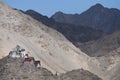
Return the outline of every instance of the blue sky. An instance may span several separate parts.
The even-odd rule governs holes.
[[[79,14],[84,11],[88,9],[89,8],[91,7],[89,6],[96,5],[94,4],[99,3],[106,7],[111,8],[115,8],[120,9],[120,0],[5,0],[3,1],[11,6],[11,7],[24,10],[32,9],[39,12],[40,13],[44,15],[46,15],[50,17],[52,15],[56,12],[59,11],[61,11],[65,13],[76,14],[74,13],[79,13]]]

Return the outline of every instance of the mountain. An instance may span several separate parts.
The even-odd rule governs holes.
[[[59,74],[64,74],[60,76],[63,79],[72,80],[75,76],[77,80],[83,79],[84,80],[86,79],[91,80],[97,79],[95,80],[101,80],[100,77],[104,80],[111,80],[109,79],[115,80],[119,80],[120,78],[118,73],[119,69],[120,56],[119,55],[107,57],[106,56],[98,57],[91,57],[87,55],[79,49],[77,48],[70,42],[60,33],[54,29],[51,28],[41,22],[36,20],[29,16],[18,10],[16,10],[5,4],[1,2],[0,3],[0,11],[1,15],[0,20],[0,56],[3,60],[0,60],[0,78],[7,79],[12,79],[12,80],[16,79],[10,76],[18,76],[16,77],[18,80],[25,79],[36,79],[40,77],[41,80],[41,76],[39,76],[43,72],[48,73],[48,75],[53,75],[57,72]],[[42,69],[40,73],[35,72],[30,70],[30,72],[26,72],[25,76],[21,74],[19,76],[18,74],[23,72],[27,69],[21,70],[20,66],[18,66],[17,58],[10,60],[12,59],[6,59],[6,55],[10,54],[9,53],[16,45],[20,45],[21,47],[25,49],[26,53],[27,53],[35,58],[35,60],[40,60],[41,62],[41,66],[45,68],[46,69]],[[48,80],[53,79],[53,76],[50,76]],[[43,75],[42,79],[46,78]],[[78,73],[80,76],[84,76],[83,77],[79,77]],[[31,72],[35,74],[32,75]],[[3,58],[1,57],[5,57],[5,58]],[[5,63],[4,60],[4,59],[5,59]]]
[[[67,23],[77,25],[81,25],[91,27],[98,30],[102,30],[102,31],[107,33],[111,33],[117,30],[118,29],[120,29],[120,10],[112,8],[110,9],[105,7],[100,4],[97,4],[93,6],[86,11],[80,14],[65,14],[61,12],[58,12],[54,14],[51,18],[58,22],[63,23]]]
[[[101,77],[103,72],[102,71],[102,66],[100,69],[100,66],[95,66],[99,64],[95,58],[94,60],[88,56],[79,49],[77,48],[70,42],[61,34],[57,31],[41,23],[27,15],[26,15],[20,11],[12,9],[11,7],[1,2],[0,3],[0,7],[1,15],[2,15],[0,18],[0,56],[1,58],[9,54],[10,51],[17,45],[19,45],[26,50],[26,54],[27,52],[30,56],[34,56],[36,60],[40,60],[41,62],[42,67],[46,68],[53,73],[53,74],[57,72],[60,73],[64,73],[68,71],[70,71],[74,69],[78,69],[82,68],[91,72]]]
[[[81,42],[79,43],[83,42],[87,42],[93,40],[95,40],[101,37],[104,33],[102,31],[94,29],[89,27],[85,27],[80,25],[79,26],[70,24],[62,23],[57,22],[52,19],[53,18],[49,18],[45,16],[44,16],[37,12],[33,10],[26,10],[28,11],[24,12],[25,14],[29,15],[33,18],[52,28],[55,29],[61,33],[69,40],[73,43],[79,42],[77,43]]]

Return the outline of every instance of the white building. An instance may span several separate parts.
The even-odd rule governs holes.
[[[18,44],[13,50],[14,51],[10,51],[9,56],[13,58],[19,58],[20,57],[25,58],[26,55],[25,50],[26,49],[22,49]]]

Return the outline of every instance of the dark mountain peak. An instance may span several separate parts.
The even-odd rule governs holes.
[[[55,18],[60,17],[61,17],[66,14],[62,13],[64,12],[59,11],[57,12],[52,16],[50,17],[52,18],[57,17]]]
[[[43,16],[41,14],[34,10],[30,9],[24,12],[27,13],[35,15],[39,15]]]
[[[24,12],[26,12],[37,13],[39,13],[37,11],[30,9]]]
[[[99,3],[98,3],[92,7],[99,8],[104,8],[104,6]]]
[[[96,11],[100,11],[105,9],[106,8],[102,5],[98,3],[94,5],[89,9],[87,10],[91,10],[94,11],[92,10]]]
[[[48,17],[41,14],[34,10],[30,9],[26,11],[25,10],[25,14],[32,16],[34,17],[32,18],[39,20],[44,19],[42,20],[48,19]]]
[[[46,26],[51,26],[49,25],[54,23],[54,21],[51,17],[50,20],[48,17],[41,14],[31,9],[29,10],[28,10],[24,13],[39,21],[42,22],[42,23],[48,25]]]
[[[60,14],[58,15],[65,14],[63,12],[59,11],[54,14]]]
[[[71,24],[76,25],[81,25],[91,27],[98,30],[101,30],[106,33],[111,33],[118,29],[120,29],[120,10],[112,8],[110,9],[111,8],[107,8],[102,5],[98,3],[94,5],[84,12],[79,15],[76,15],[72,14],[74,15],[66,14],[59,15],[57,14],[56,16],[56,14],[52,16],[53,19],[58,22],[63,23]]]
[[[14,10],[19,11],[23,13],[24,13],[24,11],[20,9],[14,8],[13,7]]]
[[[25,12],[37,12],[34,10],[30,9]]]
[[[120,10],[115,8],[111,8],[110,10],[116,14],[120,15],[118,14],[120,14]]]

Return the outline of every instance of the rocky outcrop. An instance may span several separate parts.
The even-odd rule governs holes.
[[[23,65],[22,59],[18,58],[11,58],[7,56],[7,57],[4,58],[0,60],[0,76],[1,80],[40,80],[38,79],[42,80],[46,80],[50,79],[51,80],[55,80],[53,78],[53,74],[49,71],[46,69],[41,67],[40,69],[35,68],[32,66],[33,65],[28,63],[29,67],[27,66],[24,65],[26,64]]]
[[[77,69],[79,70],[74,70],[61,75],[61,77],[60,75],[61,80],[103,80],[97,76],[93,74],[88,71],[81,69]]]
[[[39,69],[37,69],[31,66],[28,67],[24,65],[22,65],[22,60],[19,58],[11,58],[7,56],[7,57],[4,58],[0,60],[0,76],[1,80],[103,80],[101,79],[92,73],[91,73],[88,71],[82,69],[76,70],[71,71],[63,74],[59,74],[59,76],[57,73],[54,75],[49,71],[46,69],[42,67]],[[29,65],[31,65],[30,63]]]

